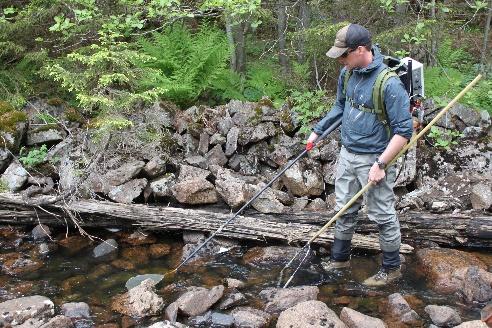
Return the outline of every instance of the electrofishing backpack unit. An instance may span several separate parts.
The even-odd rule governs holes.
[[[410,102],[410,106],[409,111],[416,117],[419,124],[423,123],[423,115],[422,100],[424,97],[424,85],[423,64],[409,57],[401,59],[389,56],[384,56],[383,62],[388,66],[380,72],[377,77],[374,84],[372,96],[374,108],[370,108],[360,104],[352,105],[362,111],[369,112],[375,114],[385,127],[390,137],[391,133],[384,103],[384,86],[388,79],[394,76],[398,76],[406,88]],[[350,77],[352,74],[352,70],[347,70],[344,77],[343,95],[346,95],[346,86]],[[349,99],[348,100],[353,102],[353,100]]]

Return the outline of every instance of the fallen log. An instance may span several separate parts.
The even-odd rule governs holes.
[[[188,209],[137,204],[128,205],[102,201],[88,200],[79,200],[69,204],[69,208],[79,214],[81,226],[92,227],[111,227],[129,225],[134,225],[153,230],[178,230],[215,231],[231,215],[218,210]],[[452,213],[407,212],[399,215],[403,242],[402,253],[412,252],[412,245],[430,241],[446,247],[476,247],[492,249],[492,216],[484,212]],[[305,242],[331,217],[332,213],[301,213],[276,215],[260,214],[254,211],[248,211],[224,228],[219,235],[230,238],[261,241],[275,240],[292,244]],[[63,207],[59,204],[43,206],[51,214],[36,207],[27,205],[18,194],[0,194],[0,223],[19,224],[35,224],[39,221],[51,225],[66,225],[66,215],[62,212]],[[379,248],[377,226],[366,217],[361,216],[353,242],[355,248],[375,250]],[[322,245],[333,241],[333,234],[331,229],[314,243]],[[56,218],[53,214],[60,215]]]
[[[187,209],[172,207],[151,206],[139,204],[120,204],[106,201],[84,200],[78,200],[67,204],[70,209],[78,214],[78,224],[83,227],[108,226],[121,226],[127,224],[138,226],[153,230],[186,230],[211,232],[217,230],[231,215],[198,209]],[[282,222],[271,216],[239,216],[216,235],[230,238],[247,240],[264,241],[272,240],[302,245],[321,228],[317,225],[301,222]],[[0,213],[0,223],[17,224],[35,224],[39,222],[51,225],[66,225],[70,220],[64,213],[63,205],[56,203],[41,207],[37,207],[27,204],[19,195],[2,193],[0,197],[1,208]],[[379,250],[379,245],[378,235],[374,234],[354,234],[353,246],[360,249]],[[333,232],[329,231],[320,236],[314,243],[324,245],[333,241]],[[401,248],[401,253],[412,253],[413,247],[404,243]],[[40,204],[41,199],[49,201],[51,196],[40,196],[29,200]]]

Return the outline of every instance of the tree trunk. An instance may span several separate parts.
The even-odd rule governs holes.
[[[299,63],[303,63],[306,61],[305,44],[305,30],[309,28],[310,22],[310,9],[309,5],[306,0],[300,0],[299,3],[298,26],[297,29],[299,37],[297,45],[297,56]]]
[[[428,57],[427,55],[429,67],[430,66],[434,66],[437,64],[436,62],[437,44],[437,29],[432,29],[431,34],[431,40],[430,53]],[[435,20],[436,18],[436,2],[437,1],[433,0],[431,2],[431,19]]]
[[[225,14],[225,21],[226,33],[229,45],[230,49],[231,47],[230,54],[230,66],[231,70],[236,72],[237,63],[236,52],[236,47],[234,39],[233,31],[232,20],[229,14]]]
[[[280,0],[277,5],[277,23],[278,45],[278,49],[279,63],[281,66],[283,74],[287,74],[289,70],[288,64],[288,58],[286,50],[286,43],[287,21],[287,4],[286,0]]]
[[[489,0],[488,10],[484,31],[484,37],[482,49],[481,60],[480,65],[482,74],[485,74],[486,70],[487,60],[488,40],[489,38],[490,28],[492,16],[492,0]]]
[[[80,200],[69,204],[69,208],[80,215],[80,225],[90,227],[106,226],[104,227],[139,226],[154,230],[179,230],[216,231],[231,214],[217,211],[150,206],[139,204],[130,205],[90,200]],[[434,242],[440,245],[450,247],[480,247],[492,250],[492,216],[481,213],[476,214],[442,213],[438,214],[417,212],[409,212],[399,215],[403,242],[415,245],[424,242]],[[251,211],[235,219],[217,235],[238,239],[264,241],[271,240],[290,243],[299,242],[304,244],[334,213],[303,213],[275,215],[261,214]],[[43,207],[50,212],[61,216],[56,217],[49,213],[25,204],[19,195],[0,194],[0,223],[13,224],[35,224],[39,221],[51,225],[65,225],[65,215],[60,205],[51,205]],[[353,241],[354,248],[375,250],[380,248],[377,233],[379,227],[364,217],[360,218]],[[333,240],[332,228],[315,240],[314,244],[325,244]],[[413,251],[411,246],[403,243],[401,251],[407,253]],[[50,198],[46,196],[33,198],[37,201]]]

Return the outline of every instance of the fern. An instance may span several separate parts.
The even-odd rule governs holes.
[[[166,90],[162,96],[182,106],[190,105],[206,91],[215,89],[216,85],[224,87],[224,77],[228,72],[227,62],[230,52],[225,33],[217,28],[207,25],[202,26],[196,34],[192,34],[190,30],[183,26],[176,24],[163,32],[154,35],[152,39],[139,39],[138,44],[142,52],[155,58],[155,59],[143,65],[158,70],[159,74],[152,79],[141,82],[146,86],[155,85]]]

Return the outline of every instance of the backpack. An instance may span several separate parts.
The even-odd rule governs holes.
[[[419,75],[419,79],[415,79],[413,75],[412,59],[408,57],[400,60],[400,59],[389,56],[383,56],[383,63],[388,66],[379,73],[375,81],[372,94],[374,109],[364,105],[355,103],[353,99],[347,98],[346,100],[350,101],[352,106],[362,111],[372,113],[376,115],[378,119],[384,126],[389,137],[391,137],[391,132],[384,102],[384,87],[389,78],[394,77],[398,77],[403,83],[413,106],[413,102],[417,96],[422,97],[423,95],[423,79]],[[346,96],[346,87],[352,74],[352,70],[347,70],[344,76],[343,95]],[[422,65],[417,62],[417,66],[422,72]],[[418,90],[422,94],[416,94]],[[418,85],[415,87],[416,82]]]

